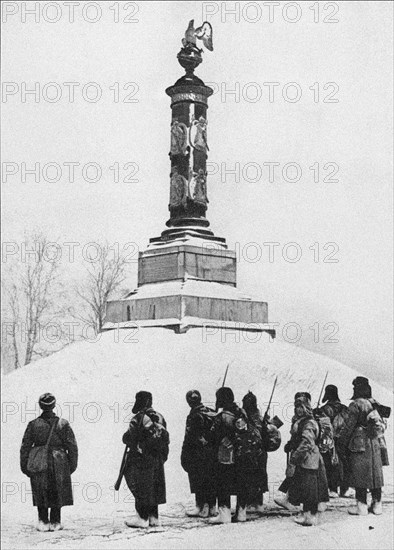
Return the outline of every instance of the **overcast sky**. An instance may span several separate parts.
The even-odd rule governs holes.
[[[142,250],[150,237],[159,236],[168,217],[170,99],[164,91],[184,73],[176,58],[189,19],[201,25],[204,13],[213,26],[214,52],[204,52],[204,62],[195,73],[214,88],[208,111],[209,170],[209,218],[212,229],[239,253],[238,287],[269,303],[270,320],[278,323],[278,336],[338,359],[383,382],[392,378],[392,58],[392,2],[339,2],[302,2],[270,7],[264,2],[185,2],[80,2],[71,18],[69,7],[62,2],[40,3],[37,15],[26,14],[33,2],[3,2],[3,74],[3,164],[3,240],[20,242],[24,231],[40,227],[61,244],[65,261],[68,256],[67,242],[76,242],[76,264],[87,242],[103,239],[121,246],[133,241]],[[136,286],[136,263],[130,264],[130,285]],[[27,172],[38,162],[38,182]],[[69,163],[77,163],[73,180]],[[93,183],[97,168],[103,173]],[[23,93],[36,88],[37,96]],[[303,330],[298,341],[295,326]]]

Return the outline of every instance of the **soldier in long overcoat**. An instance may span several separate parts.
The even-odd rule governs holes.
[[[268,491],[267,460],[268,454],[264,444],[267,440],[267,432],[266,423],[257,406],[257,400],[255,395],[250,391],[243,397],[243,408],[247,414],[248,420],[260,431],[262,442],[262,451],[259,457],[258,466],[255,470],[253,487],[249,494],[249,501],[247,504],[260,513],[264,511],[263,502],[264,493]]]
[[[334,447],[322,455],[324,461],[329,489],[334,495],[338,492],[338,488],[340,488],[340,495],[344,497],[348,489],[348,478],[347,463],[342,460],[338,454],[336,448],[338,435],[335,420],[337,418],[347,418],[347,406],[340,402],[337,386],[330,384],[326,386],[324,395],[322,399],[323,404],[319,409],[315,409],[314,413],[321,414],[329,418],[334,429]]]
[[[314,418],[311,406],[310,395],[305,392],[300,392],[295,395],[294,412],[291,430],[291,438],[284,448],[290,453],[286,475],[286,487],[290,504],[297,506],[303,503],[303,514],[294,521],[304,526],[316,525],[319,503],[324,503],[329,501],[327,482],[324,463],[318,447],[319,427],[317,422]]]
[[[231,523],[231,495],[238,494],[237,474],[235,462],[235,451],[234,447],[235,439],[235,423],[238,418],[242,417],[246,419],[246,414],[234,401],[234,394],[230,387],[220,387],[216,393],[216,410],[219,411],[215,419],[211,430],[213,439],[216,464],[216,481],[219,512],[217,517],[209,519],[211,523]],[[246,521],[246,511],[245,518],[236,518],[240,521]]]
[[[71,474],[77,469],[78,451],[76,440],[72,428],[66,419],[60,418],[53,411],[56,404],[56,399],[51,393],[45,393],[39,399],[39,405],[43,412],[39,417],[29,423],[24,434],[20,451],[20,465],[22,472],[30,478],[33,498],[33,505],[38,507],[39,522],[37,527],[38,531],[56,531],[62,529],[61,520],[61,507],[73,504],[73,499],[71,479]],[[45,446],[53,426],[54,428],[48,446],[48,467],[46,471],[32,474],[28,470],[29,453],[33,447]],[[50,516],[48,517],[48,508],[50,508]]]
[[[348,460],[350,474],[349,481],[350,486],[355,487],[357,505],[348,509],[349,513],[355,515],[368,515],[367,496],[367,491],[370,490],[372,495],[372,503],[370,509],[374,514],[382,514],[382,488],[384,484],[380,444],[378,439],[367,427],[367,417],[374,409],[373,405],[374,401],[371,396],[371,388],[367,378],[357,376],[353,382],[354,390],[351,403],[348,410],[348,418],[340,434],[338,441],[338,450],[343,457]]]
[[[214,462],[214,453],[210,431],[215,415],[213,410],[203,405],[201,401],[201,393],[197,390],[189,390],[186,395],[186,400],[191,409],[186,421],[185,435],[182,448],[181,457],[181,463],[183,468],[188,474],[191,493],[195,493],[196,506],[195,510],[186,514],[191,517],[201,517],[216,516],[216,496]]]
[[[132,410],[135,416],[130,420],[129,428],[123,436],[123,442],[130,448],[128,460],[124,475],[127,484],[135,499],[136,515],[126,522],[127,527],[145,528],[152,526],[159,526],[158,505],[166,503],[166,491],[164,465],[168,457],[169,438],[164,417],[152,408],[152,393],[144,391],[136,393],[135,403]]]

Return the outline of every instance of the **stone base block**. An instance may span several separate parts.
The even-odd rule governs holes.
[[[184,281],[190,278],[236,286],[236,253],[222,248],[217,249],[210,243],[206,243],[206,246],[194,246],[182,244],[177,244],[165,247],[156,247],[149,248],[139,254],[138,277],[138,286],[159,282],[179,280]]]
[[[108,302],[104,330],[108,330],[117,326],[127,327],[127,323],[145,324],[147,326],[164,326],[179,332],[183,332],[195,326],[206,326],[263,332],[269,332],[274,336],[275,332],[268,324],[268,306],[266,302],[253,300],[239,292],[236,288],[216,283],[189,280],[183,283],[177,282],[158,284],[144,285],[123,299]]]

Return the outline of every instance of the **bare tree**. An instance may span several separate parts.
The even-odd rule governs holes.
[[[19,354],[17,338],[18,326],[18,320],[20,317],[19,313],[18,292],[15,283],[12,283],[9,289],[7,289],[8,301],[10,309],[11,315],[11,342],[13,357],[14,365],[15,370],[20,367]]]
[[[81,321],[87,326],[92,328],[96,334],[102,331],[105,317],[106,305],[107,300],[112,297],[121,290],[121,286],[126,278],[126,270],[127,262],[125,258],[119,254],[111,247],[107,243],[99,245],[100,253],[98,259],[90,260],[86,271],[86,278],[82,283],[75,286],[75,291],[82,303],[82,307],[77,311],[73,313],[73,316]]]
[[[25,240],[21,247],[21,255],[13,260],[7,272],[7,277],[4,284],[4,295],[6,299],[7,313],[6,311],[7,325],[11,330],[7,333],[11,338],[11,346],[13,358],[14,369],[29,363],[37,356],[47,355],[47,352],[40,350],[41,340],[40,335],[41,327],[53,318],[56,307],[56,290],[59,261],[50,257],[50,244],[47,237],[42,232],[35,232],[29,235],[25,235]]]

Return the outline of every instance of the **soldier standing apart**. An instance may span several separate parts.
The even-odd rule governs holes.
[[[214,467],[214,453],[212,444],[210,431],[216,413],[201,403],[201,393],[197,390],[189,390],[186,395],[186,400],[191,409],[186,421],[186,427],[181,456],[181,463],[183,468],[188,474],[191,493],[195,494],[196,507],[194,511],[186,514],[191,517],[200,517],[205,518],[209,516],[216,516],[216,497]]]
[[[128,431],[123,436],[123,442],[130,448],[128,460],[124,475],[127,484],[135,499],[136,516],[125,522],[127,526],[137,528],[158,527],[160,524],[158,514],[158,505],[166,503],[166,493],[164,464],[168,457],[169,445],[169,438],[164,417],[152,408],[152,393],[144,391],[136,393],[135,403],[132,410],[135,416],[131,419]]]
[[[331,491],[333,497],[337,496],[338,486],[340,489],[340,496],[345,496],[348,489],[348,485],[347,481],[348,475],[346,462],[344,463],[338,455],[337,450],[337,439],[342,428],[348,416],[348,407],[341,403],[338,394],[338,390],[337,386],[331,384],[326,386],[324,395],[322,400],[324,405],[313,412],[319,415],[323,414],[329,418],[333,428],[334,446],[332,449],[322,455],[324,461],[327,477],[329,490]]]
[[[356,490],[356,506],[349,508],[348,512],[353,515],[359,515],[364,516],[368,515],[367,498],[367,491],[370,490],[372,495],[372,503],[369,511],[378,515],[382,514],[382,499],[383,475],[380,444],[378,439],[379,431],[371,417],[377,402],[371,398],[371,388],[367,378],[361,377],[356,377],[353,382],[354,390],[351,403],[348,410],[348,418],[339,436],[338,443],[338,450],[343,459],[348,460],[350,473],[349,484]]]
[[[61,521],[61,507],[73,504],[73,499],[71,479],[71,474],[77,469],[78,451],[76,440],[72,429],[67,420],[57,417],[53,410],[56,403],[55,397],[49,393],[44,393],[39,399],[39,405],[43,412],[39,417],[29,423],[24,434],[20,451],[20,465],[22,472],[30,478],[33,497],[33,505],[38,507],[39,522],[36,530],[43,531],[57,531],[63,528]],[[38,448],[42,448],[45,455],[46,470],[36,472],[37,466],[32,459]],[[48,517],[48,508],[50,508],[50,516]]]
[[[294,520],[302,526],[311,526],[317,524],[319,503],[328,502],[329,498],[326,475],[323,460],[318,448],[319,427],[317,422],[314,418],[311,406],[310,394],[306,392],[299,392],[295,395],[294,416],[292,420],[291,435],[290,441],[286,444],[285,449],[289,454],[288,464],[285,481],[282,485],[286,485],[289,503],[294,506],[303,505],[303,513]],[[281,486],[280,491],[285,489]]]

